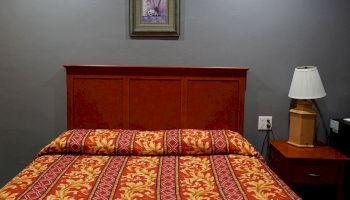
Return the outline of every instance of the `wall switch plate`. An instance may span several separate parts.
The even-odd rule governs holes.
[[[258,130],[262,131],[267,130],[272,130],[272,116],[259,116],[258,121]]]
[[[335,120],[332,120],[331,118],[330,123],[330,127],[334,133],[338,133],[339,127],[339,122]]]

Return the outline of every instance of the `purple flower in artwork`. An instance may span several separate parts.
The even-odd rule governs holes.
[[[143,7],[143,23],[167,23],[168,17],[168,0],[143,0],[142,9]]]
[[[164,8],[161,7],[165,7],[162,4],[162,0],[146,0],[146,4],[149,6],[147,11],[147,15],[150,16],[161,16],[163,11],[164,11]]]

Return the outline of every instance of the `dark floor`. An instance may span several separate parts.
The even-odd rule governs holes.
[[[291,188],[304,200],[331,200],[336,199],[336,193],[337,189],[336,186],[332,185],[316,185],[318,186],[312,185],[295,185]]]

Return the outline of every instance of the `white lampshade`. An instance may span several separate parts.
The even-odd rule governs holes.
[[[304,66],[300,67],[296,67],[294,73],[293,77],[288,96],[291,98],[296,99],[315,99],[324,97],[326,94],[320,76],[318,72],[317,67],[313,66]]]

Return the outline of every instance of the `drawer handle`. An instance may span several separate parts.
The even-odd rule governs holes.
[[[308,176],[313,177],[320,177],[321,175],[313,173],[309,173]]]

